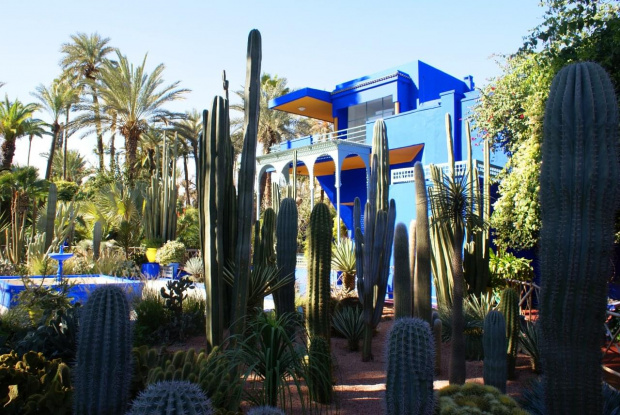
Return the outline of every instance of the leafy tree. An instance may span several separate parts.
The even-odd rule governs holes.
[[[92,169],[89,167],[88,162],[77,150],[68,150],[66,155],[58,153],[54,156],[52,170],[54,172],[52,176],[55,180],[62,179],[66,181],[73,182],[80,185],[85,177],[91,173],[92,173]],[[63,165],[65,173],[64,176],[66,179],[63,178]]]
[[[60,63],[68,78],[76,79],[82,81],[82,94],[90,94],[92,101],[92,121],[96,128],[97,142],[97,153],[99,157],[99,170],[104,170],[104,157],[103,134],[100,113],[99,97],[97,81],[99,72],[101,67],[107,60],[107,55],[114,51],[114,48],[108,45],[110,38],[103,38],[97,33],[88,35],[84,33],[78,33],[71,36],[72,42],[61,45],[61,51],[64,55]]]
[[[198,154],[197,141],[198,135],[202,130],[202,116],[195,108],[191,111],[187,111],[182,119],[174,123],[173,124],[173,131],[177,132],[180,145],[180,154],[183,159],[184,175],[185,199],[186,206],[191,206],[190,193],[190,186],[188,168],[188,160],[190,155],[197,161]]]
[[[572,62],[588,60],[599,62],[610,74],[616,88],[620,87],[620,7],[617,2],[598,0],[547,0],[541,3],[547,7],[543,22],[529,33],[522,47],[512,55],[500,57],[503,73],[481,90],[481,97],[473,116],[479,135],[492,140],[494,147],[503,149],[510,155],[510,159],[501,175],[500,196],[495,203],[491,223],[496,230],[497,243],[505,248],[528,249],[536,246],[541,224],[538,197],[541,156],[540,149],[542,138],[542,119],[551,81],[559,69]]]
[[[18,100],[11,102],[7,95],[4,101],[0,101],[0,133],[3,137],[4,141],[1,146],[2,158],[0,162],[0,170],[9,170],[11,166],[15,151],[16,139],[28,134],[30,130],[29,123],[35,122],[31,115],[38,109],[37,105],[32,103],[24,104]]]

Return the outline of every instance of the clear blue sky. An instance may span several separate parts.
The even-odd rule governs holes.
[[[297,1],[264,0],[214,1],[107,0],[103,1],[34,0],[5,2],[1,6],[4,41],[0,43],[0,81],[7,83],[0,91],[0,96],[27,102],[36,101],[30,94],[41,83],[47,85],[59,75],[60,45],[69,41],[71,34],[98,32],[137,65],[148,52],[147,67],[151,69],[160,63],[165,63],[164,77],[167,83],[181,80],[181,86],[193,90],[184,100],[169,106],[176,111],[206,108],[214,95],[221,94],[221,70],[225,69],[234,91],[244,85],[247,33],[254,28],[261,30],[263,45],[262,71],[286,77],[291,88],[309,87],[332,90],[337,83],[419,59],[459,78],[471,74],[479,87],[500,72],[491,55],[514,52],[522,43],[522,37],[540,22],[544,11],[537,0],[506,1],[502,0],[419,0],[370,2],[365,0]],[[38,154],[48,150],[50,138],[34,138],[30,163],[42,168],[46,163]],[[80,140],[74,135],[68,144],[93,160],[94,139]],[[27,137],[19,140],[14,162],[26,165]],[[39,118],[49,121],[47,114],[38,114]]]

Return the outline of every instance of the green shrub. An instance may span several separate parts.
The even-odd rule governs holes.
[[[168,241],[159,249],[158,249],[156,258],[157,262],[163,265],[167,265],[171,263],[183,263],[186,251],[186,247],[182,242],[178,241]]]
[[[153,345],[166,339],[165,328],[169,325],[170,317],[164,305],[163,299],[157,292],[144,292],[143,297],[134,307],[136,318],[134,326],[134,344],[138,346],[141,345]]]
[[[0,406],[3,414],[9,415],[16,414],[24,415],[45,413],[62,415],[72,413],[71,397],[72,393],[69,367],[60,359],[46,360],[42,353],[28,352],[20,358],[15,351],[0,356],[0,390],[5,391],[0,397]]]
[[[463,385],[451,385],[443,388],[438,391],[440,413],[443,415],[464,415],[468,414],[489,415],[529,415],[526,411],[522,410],[513,399],[491,386],[487,386],[473,383],[467,383]]]
[[[198,211],[196,208],[187,208],[179,217],[177,223],[177,240],[183,243],[187,248],[194,249],[200,249],[200,233]]]

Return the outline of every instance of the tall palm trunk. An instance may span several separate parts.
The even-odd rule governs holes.
[[[463,248],[463,240],[464,236],[462,227],[458,225],[457,220],[454,220],[454,231],[452,243],[452,259],[451,264],[453,279],[452,331],[451,338],[451,356],[449,374],[449,384],[464,384],[466,379],[465,346],[463,304],[464,282],[462,252]]]
[[[45,180],[50,180],[52,171],[52,165],[55,152],[58,138],[60,130],[60,125],[56,121],[52,126],[52,135],[53,133],[49,156],[45,176]]]
[[[115,147],[116,125],[116,113],[114,113],[112,119],[111,131],[110,144],[109,143],[110,151],[110,171],[114,173],[115,167]]]
[[[99,171],[102,172],[105,170],[104,161],[104,150],[102,129],[97,92],[96,88],[93,85],[92,90],[92,95],[94,107],[94,114],[96,131],[97,139],[97,150],[99,158]]]
[[[70,107],[72,106],[68,106],[66,110],[66,120],[64,130],[64,135],[63,162],[63,180],[67,181],[67,145],[69,133],[68,134],[69,117]]]
[[[184,175],[185,181],[185,187],[186,203],[186,207],[190,207],[189,181],[188,170],[188,156],[187,154],[183,154]]]
[[[31,151],[31,146],[33,138],[33,134],[29,135],[29,143],[27,159],[27,166],[29,166]]]
[[[2,157],[1,170],[10,170],[15,151],[15,137],[11,136],[5,136],[1,148]]]
[[[125,144],[126,154],[125,167],[128,174],[128,178],[132,181],[135,177],[137,146],[140,134],[138,131],[137,134],[131,130],[125,138]]]

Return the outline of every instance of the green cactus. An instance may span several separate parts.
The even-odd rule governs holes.
[[[434,343],[435,347],[435,374],[439,375],[441,372],[441,360],[442,352],[441,354],[442,334],[442,322],[438,312],[434,311],[433,310],[431,319],[433,323],[432,327]]]
[[[130,308],[126,295],[119,286],[105,285],[94,290],[82,310],[78,335],[78,346],[75,370],[74,413],[85,414],[119,414],[124,412],[128,400],[132,376],[131,329],[129,316]]]
[[[409,227],[409,261],[410,267],[409,267],[411,275],[410,276],[411,296],[412,306],[411,304],[412,313],[415,313],[415,281],[417,273],[417,263],[416,265],[417,257],[416,249],[417,243],[417,237],[416,233],[417,231],[416,220],[411,220]]]
[[[298,213],[297,206],[293,198],[284,198],[281,203],[277,219],[276,232],[276,247],[277,265],[279,273],[278,280],[295,274],[296,266],[298,225]],[[278,290],[274,294],[274,299],[276,310],[279,316],[285,313],[295,311],[295,281],[294,279],[286,285]]]
[[[329,404],[333,401],[332,370],[332,363],[329,339],[319,335],[310,337],[310,343],[308,353],[308,370],[309,374],[307,379],[310,396],[313,401],[323,404]]]
[[[506,353],[507,348],[505,319],[502,313],[495,310],[491,310],[484,319],[483,336],[484,357],[483,370],[483,376],[485,385],[493,386],[500,390],[502,393],[506,393],[507,368]]]
[[[362,233],[360,199],[356,198],[354,204],[354,222],[356,246],[356,263],[358,280],[358,295],[363,306],[364,314],[365,329],[362,356],[363,361],[372,360],[372,334],[379,322],[383,311],[389,271],[389,263],[392,249],[396,211],[393,198],[390,202],[388,211],[378,210],[376,206],[376,195],[378,184],[378,164],[377,155],[373,154],[372,165],[369,187],[369,194],[364,213],[364,233]]]
[[[47,210],[45,228],[45,241],[44,250],[47,251],[51,245],[54,239],[55,220],[56,216],[57,194],[57,187],[54,183],[50,183],[48,196],[47,203]]]
[[[412,414],[434,414],[433,378],[434,374],[434,344],[428,322],[420,319],[407,317],[395,321],[388,338],[388,356],[385,399],[387,415]]]
[[[281,201],[281,192],[280,187],[278,183],[271,183],[271,207],[277,215]]]
[[[96,260],[99,258],[100,254],[100,249],[102,237],[102,223],[101,221],[97,221],[94,225],[93,230],[93,259]]]
[[[277,220],[275,211],[271,208],[267,208],[263,213],[263,217],[260,235],[260,244],[255,243],[258,249],[255,249],[255,252],[258,252],[258,256],[255,257],[254,266],[259,264],[262,266],[272,266],[276,265],[275,241],[276,221]]]
[[[259,30],[253,30],[249,33],[247,59],[246,82],[244,97],[245,106],[244,135],[244,143],[238,180],[239,185],[238,196],[238,222],[237,229],[238,239],[235,250],[235,283],[233,290],[232,303],[234,308],[232,319],[231,334],[242,334],[245,330],[246,319],[242,317],[246,314],[248,298],[248,289],[250,274],[250,260],[252,216],[254,201],[254,178],[256,170],[256,154],[260,97],[261,49],[261,38]]]
[[[414,166],[414,178],[416,190],[416,267],[414,275],[414,315],[426,321],[431,324],[432,307],[431,292],[431,250],[428,211],[428,198],[426,190],[426,185],[423,168],[421,162],[416,162]]]
[[[553,80],[545,111],[540,182],[540,197],[542,225],[540,237],[541,293],[540,311],[541,357],[543,366],[546,414],[602,414],[600,341],[603,337],[608,277],[613,274],[611,270],[615,223],[618,204],[619,178],[618,145],[618,107],[613,85],[604,69],[595,62],[572,64],[560,70]]]
[[[330,306],[331,289],[330,284],[331,260],[332,221],[329,209],[324,203],[317,203],[311,213],[308,231],[308,257],[307,261],[308,285],[308,299],[306,321],[308,332],[311,337],[322,336],[329,342],[331,329]]]
[[[247,413],[247,415],[285,415],[284,411],[280,410],[280,409],[268,406],[262,406],[258,407],[250,408],[250,409]]]
[[[515,369],[520,329],[519,304],[519,294],[513,289],[509,287],[502,291],[500,299],[499,308],[503,315],[505,320],[507,344],[507,353],[506,351],[507,361],[508,379],[515,379]]]
[[[411,295],[412,295],[410,266],[409,257],[409,251],[408,238],[406,226],[402,223],[398,223],[395,228],[394,241],[394,269],[393,280],[394,302],[394,313],[396,319],[407,317],[412,317],[412,304]]]
[[[198,385],[185,381],[165,381],[152,384],[145,390],[133,401],[131,409],[127,415],[139,415],[143,414],[162,415],[172,414],[203,415],[210,415],[214,413],[210,401]]]
[[[386,127],[382,118],[374,122],[373,130],[372,153],[373,155],[377,155],[378,162],[377,169],[378,169],[377,176],[378,180],[377,184],[376,203],[377,210],[382,210],[387,211],[389,206],[389,199],[388,201],[390,179],[389,152]]]

